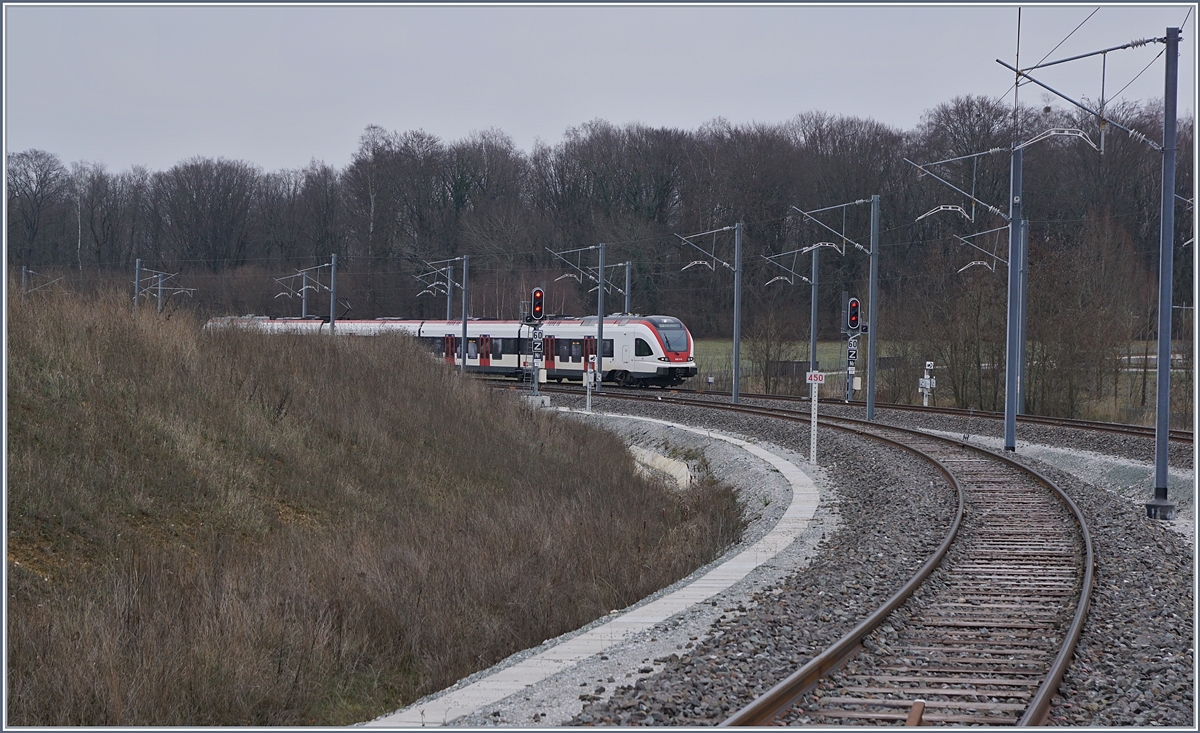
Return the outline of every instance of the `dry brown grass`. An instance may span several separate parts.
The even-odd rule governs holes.
[[[121,295],[53,295],[8,301],[8,722],[17,725],[344,724],[377,716],[529,646],[632,602],[710,560],[741,532],[740,510],[730,490],[709,480],[684,496],[639,477],[618,439],[459,380],[406,338],[341,339],[261,336],[240,332],[205,333],[190,313],[132,312]]]

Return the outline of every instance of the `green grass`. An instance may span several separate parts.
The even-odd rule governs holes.
[[[1135,361],[1133,368],[1121,372],[1114,387],[1109,376],[1104,383],[1102,396],[1082,394],[1074,417],[1153,426],[1155,419],[1155,398],[1157,375],[1153,365],[1147,370],[1144,389],[1146,405],[1142,405],[1143,389],[1140,362]],[[731,390],[732,339],[697,339],[694,346],[698,375],[683,386],[699,389],[709,388],[705,377],[713,376],[712,390],[727,391]],[[906,372],[880,371],[877,398],[883,402],[897,401],[920,404],[921,398],[915,387],[922,370],[923,360],[912,360]],[[821,397],[842,397],[845,393],[845,340],[818,341],[818,358],[827,377],[820,393]],[[1172,428],[1191,428],[1194,405],[1189,372],[1175,369],[1172,379]],[[741,392],[763,392],[761,379],[756,372],[745,339],[742,345]],[[939,386],[933,404],[955,406],[954,396],[946,371],[937,371]],[[807,385],[800,384],[798,380],[781,380],[773,392],[808,395]],[[858,375],[866,382],[867,336],[861,336],[859,343]],[[793,359],[804,361],[807,357],[808,343],[791,344]],[[881,356],[900,352],[894,347],[905,345],[880,340],[877,344]],[[1140,359],[1148,346],[1136,341],[1130,346],[1129,353]],[[1175,354],[1188,353],[1191,342],[1178,341],[1173,344]],[[1151,365],[1156,355],[1156,344],[1150,342],[1148,351]],[[1039,385],[1031,375],[1029,389],[1037,389]],[[857,391],[855,399],[864,399],[865,391]]]
[[[728,370],[732,363],[733,339],[695,339],[695,357],[699,368],[701,364],[714,370],[718,368]],[[825,367],[830,367],[831,371],[839,368],[844,369],[842,362],[844,356],[845,340],[840,341],[818,341],[817,348],[818,361]],[[807,361],[808,341],[792,343],[792,347],[796,360]],[[741,358],[743,371],[750,366],[746,351],[746,345],[743,341]],[[861,352],[865,355],[866,338],[862,336],[860,340]],[[701,375],[707,373],[701,368]],[[882,343],[878,346],[882,351]]]
[[[710,376],[715,380],[711,389],[729,391],[732,384],[732,339],[695,339],[695,359],[697,363],[698,375],[685,386],[703,389],[707,387],[706,378]],[[839,341],[818,341],[817,353],[822,372],[845,371],[845,340]],[[763,386],[750,357],[747,342],[744,338],[741,351],[741,375],[740,392],[763,392]],[[821,397],[844,394],[844,375],[830,375],[821,389]],[[790,350],[794,360],[807,361],[809,343],[805,341],[790,344]],[[861,368],[860,374],[865,375],[866,337],[860,337],[860,357],[857,365]],[[798,389],[808,395],[807,385],[788,383],[785,387],[793,391]],[[877,347],[884,350],[882,343]],[[804,379],[802,374],[799,381]]]
[[[346,338],[270,337],[239,331],[206,332],[190,313],[131,312],[125,295],[42,294],[8,300],[7,663],[9,725],[341,725],[374,718],[532,645],[636,601],[716,557],[742,531],[741,509],[731,491],[708,477],[683,494],[640,476],[620,440],[457,376],[407,337]]]

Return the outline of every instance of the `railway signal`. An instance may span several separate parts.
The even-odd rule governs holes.
[[[858,298],[851,297],[848,302],[847,313],[847,326],[850,331],[858,331],[861,325],[860,316],[860,302]]]
[[[930,374],[934,367],[933,361],[926,361],[925,366],[924,377],[919,379],[919,390],[923,396],[923,406],[928,406],[930,396],[936,387],[936,378]]]
[[[532,295],[531,314],[533,319],[540,322],[544,316],[544,290],[540,287],[535,287],[532,291]]]

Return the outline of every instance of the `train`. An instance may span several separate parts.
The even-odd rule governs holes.
[[[527,321],[467,318],[466,372],[527,379],[532,358],[532,333],[535,326],[542,330],[542,379],[560,382],[584,380],[589,355],[596,353],[597,316],[576,318],[551,315],[537,324]],[[604,318],[602,353],[602,381],[630,387],[675,387],[697,373],[692,336],[680,319],[671,316],[616,314]],[[462,320],[407,320],[394,317],[365,320],[336,320],[335,331],[342,335],[376,335],[400,331],[416,337],[438,358],[455,367],[462,365]],[[213,317],[205,328],[238,327],[270,333],[316,334],[330,331],[326,320],[261,316]]]

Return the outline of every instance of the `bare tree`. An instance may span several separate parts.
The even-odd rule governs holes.
[[[10,243],[20,243],[15,252],[10,249],[10,260],[28,264],[51,260],[53,247],[45,245],[39,238],[43,233],[47,217],[55,207],[61,206],[70,189],[70,178],[67,170],[56,155],[35,149],[8,155],[7,181]],[[34,256],[40,251],[41,257]]]
[[[772,309],[761,312],[748,330],[746,345],[746,353],[754,373],[758,378],[765,393],[776,393],[785,379],[784,372],[799,356],[794,332],[783,315]]]
[[[333,254],[345,255],[346,235],[343,198],[339,172],[326,164],[314,161],[303,172],[303,181],[300,193],[300,216],[302,237],[307,241],[312,261],[323,261]]]
[[[250,210],[259,176],[259,170],[246,162],[193,158],[155,176],[155,185],[159,190],[163,207],[161,211],[165,230],[174,247],[176,258],[201,262],[213,272],[243,263],[248,242]]]

